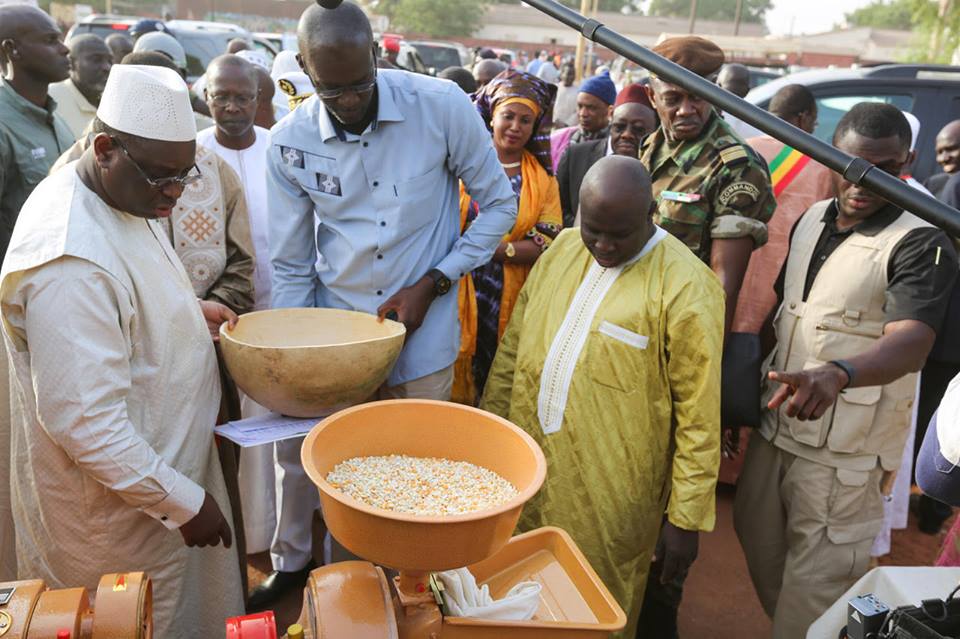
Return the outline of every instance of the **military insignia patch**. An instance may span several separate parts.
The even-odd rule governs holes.
[[[758,201],[760,194],[759,189],[754,185],[748,182],[736,182],[729,185],[722,190],[718,197],[719,203],[725,206],[738,195],[742,194],[747,196],[754,202]]]
[[[745,148],[738,144],[719,150],[720,159],[725,165],[732,166],[747,161],[749,157]]]
[[[285,94],[289,96],[296,96],[297,92],[295,85],[289,80],[284,78],[278,79],[278,85],[281,91]]]
[[[281,146],[280,148],[282,161],[287,165],[295,168],[304,169],[304,156],[302,151],[294,148]]]
[[[317,187],[321,192],[338,197],[342,196],[340,180],[338,177],[321,173],[317,173]]]

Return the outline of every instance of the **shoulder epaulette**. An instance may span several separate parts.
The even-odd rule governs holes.
[[[718,150],[721,161],[728,166],[735,166],[749,161],[749,155],[743,144],[735,144]]]

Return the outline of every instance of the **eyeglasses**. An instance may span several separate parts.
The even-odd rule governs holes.
[[[231,103],[242,109],[247,107],[254,103],[258,98],[258,94],[238,94],[234,95],[228,94],[215,94],[210,96],[212,103],[219,108],[225,108]]]
[[[134,160],[125,146],[118,138],[112,136],[111,140],[117,144],[127,158],[137,170],[141,176],[152,188],[160,190],[172,185],[184,187],[197,183],[202,177],[200,170],[195,164],[183,173],[177,176],[160,178],[152,178],[146,173],[136,160]]]
[[[314,93],[322,100],[330,100],[338,98],[347,92],[353,92],[359,94],[369,93],[376,88],[378,71],[377,73],[376,59],[373,62],[373,79],[370,81],[350,86],[334,89],[316,89]]]
[[[639,139],[641,139],[647,135],[648,131],[641,125],[631,125],[621,122],[613,122],[610,126],[610,130],[618,134],[622,134],[629,129],[632,134]]]

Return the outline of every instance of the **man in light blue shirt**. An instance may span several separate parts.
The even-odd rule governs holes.
[[[395,316],[408,327],[406,345],[379,396],[448,399],[459,345],[457,283],[464,274],[489,261],[502,237],[512,229],[516,218],[516,198],[493,147],[491,137],[467,96],[453,83],[400,71],[377,70],[370,23],[358,6],[346,2],[332,11],[313,5],[303,13],[298,29],[302,65],[317,93],[273,128],[268,160],[269,234],[273,272],[272,302],[274,307],[334,307]],[[272,596],[299,585],[310,558],[310,521],[317,494],[300,467],[298,440],[276,445],[280,488],[278,530],[271,550],[275,571],[251,599],[251,609],[269,603]],[[460,180],[483,212],[461,237],[458,187]]]

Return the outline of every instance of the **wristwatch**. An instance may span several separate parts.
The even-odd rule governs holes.
[[[433,280],[433,291],[435,296],[438,297],[445,295],[451,288],[452,284],[451,280],[447,277],[438,269],[432,269],[426,274]]]
[[[844,371],[848,377],[848,381],[841,390],[848,388],[853,381],[855,376],[855,369],[847,360],[830,360],[828,363],[837,367]]]
[[[516,248],[512,242],[507,242],[505,249],[505,254],[506,258],[511,259],[516,256]]]

